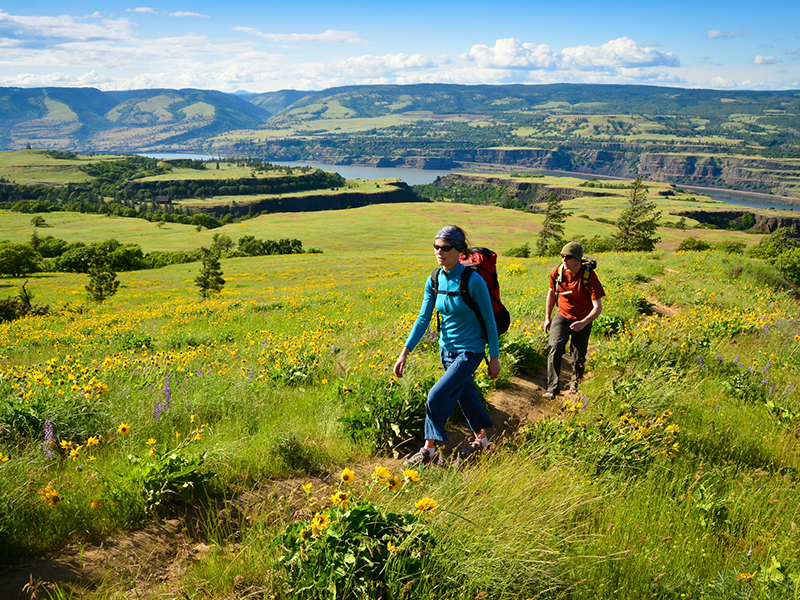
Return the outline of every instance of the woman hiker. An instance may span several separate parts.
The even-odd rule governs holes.
[[[467,254],[469,247],[466,234],[459,226],[447,225],[438,232],[433,243],[435,257],[440,267],[434,275],[438,278],[438,293],[434,293],[434,288],[431,276],[426,280],[421,310],[393,369],[395,377],[402,378],[408,355],[416,346],[427,330],[435,307],[441,315],[439,342],[441,363],[446,371],[428,393],[424,433],[425,445],[407,458],[406,465],[420,465],[432,462],[436,453],[436,442],[447,442],[444,426],[458,404],[475,436],[474,442],[460,452],[461,457],[486,450],[489,444],[485,430],[493,425],[490,417],[484,406],[473,378],[474,373],[484,359],[487,343],[489,347],[488,374],[494,380],[500,373],[498,336],[489,291],[483,278],[461,263],[460,257]],[[476,314],[459,295],[460,278],[468,275],[468,292],[477,304],[485,327],[487,340],[484,335],[484,330]]]

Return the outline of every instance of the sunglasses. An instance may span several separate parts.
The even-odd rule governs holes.
[[[570,255],[563,255],[562,253],[561,258],[564,259],[572,259],[574,258]]]
[[[447,245],[438,245],[434,243],[433,246],[435,251],[446,252],[450,252],[453,248],[453,246]]]

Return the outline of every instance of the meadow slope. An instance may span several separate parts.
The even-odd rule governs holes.
[[[447,205],[412,204],[323,213],[262,216],[215,231],[268,238],[295,237],[325,254],[223,259],[225,290],[202,302],[193,283],[199,263],[119,274],[120,291],[102,305],[85,302],[85,274],[44,274],[27,277],[35,302],[51,305],[50,314],[0,324],[0,562],[10,566],[69,547],[90,553],[107,537],[176,517],[187,545],[203,551],[165,555],[162,561],[180,566],[180,577],[161,581],[144,558],[105,575],[50,587],[50,597],[327,598],[335,587],[340,597],[706,599],[800,597],[798,474],[800,308],[794,290],[774,269],[755,260],[717,252],[685,253],[600,254],[598,271],[608,295],[594,334],[589,373],[579,396],[563,397],[556,414],[498,441],[498,451],[467,467],[403,473],[391,457],[416,443],[425,394],[439,371],[434,341],[428,338],[414,354],[406,376],[397,382],[389,372],[417,312],[424,280],[434,266],[429,244],[444,219],[474,232],[473,242],[502,250],[534,240],[542,217],[497,208]],[[513,324],[502,345],[503,374],[495,384],[481,370],[478,383],[487,395],[508,385],[515,370],[539,370],[546,341],[541,326],[550,259],[500,258],[499,273]],[[83,235],[84,242],[114,237],[155,249],[193,248],[210,241],[210,232],[170,225],[162,231],[116,229],[121,220],[53,212],[51,235]],[[567,221],[567,233],[611,234],[612,227],[575,216]],[[3,278],[0,295],[14,295],[24,280]],[[4,223],[25,227],[13,213],[1,213]],[[390,523],[377,534],[368,523]]]

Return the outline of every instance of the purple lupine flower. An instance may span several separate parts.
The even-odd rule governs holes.
[[[759,385],[759,387],[761,387],[767,384],[769,380],[769,375],[767,375],[762,381]]]
[[[792,391],[793,387],[790,383],[787,388],[785,392],[784,393],[784,397],[786,396]]]
[[[752,366],[750,366],[749,368],[748,366],[748,371],[746,372],[751,373],[752,371]]]
[[[202,366],[199,366],[196,372],[196,376],[198,376],[198,377],[202,375]]]
[[[158,420],[159,419],[164,408],[161,402],[156,402],[155,407],[154,405],[153,416],[154,420]]]
[[[163,410],[165,411],[169,409],[171,397],[172,397],[172,393],[170,385],[170,374],[171,373],[167,372],[165,377],[164,390],[164,396],[165,400]]]
[[[768,324],[764,324],[763,332],[764,331],[766,334],[768,331]]]
[[[48,419],[46,419],[44,429],[44,438],[45,442],[49,441],[53,439],[53,429],[52,422]],[[45,456],[49,458],[53,458],[53,453],[47,446],[45,443],[44,452]]]
[[[254,375],[254,372],[251,368],[248,379],[248,382],[249,384],[252,380]]]
[[[718,363],[721,364],[723,363],[723,357],[718,352],[717,359]]]
[[[733,361],[733,363],[738,365],[739,363],[739,355],[736,355],[736,356]]]
[[[769,391],[769,395],[770,394],[774,393],[776,386],[776,385],[777,384],[773,383]]]
[[[761,372],[763,374],[767,372],[771,366],[771,361],[768,361],[767,363]]]
[[[697,356],[700,366],[703,367],[705,366],[704,362],[701,355],[698,354]]]

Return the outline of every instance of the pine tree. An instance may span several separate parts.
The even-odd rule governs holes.
[[[200,295],[204,300],[210,295],[221,291],[225,284],[219,258],[219,254],[215,251],[202,247],[202,265],[200,273],[195,280],[195,284],[200,288]]]
[[[548,195],[543,227],[537,240],[537,255],[544,256],[548,253],[548,247],[554,242],[561,240],[563,237],[564,229],[563,224],[566,220],[566,216],[560,199],[553,190]]]
[[[628,205],[622,212],[617,221],[618,232],[616,243],[617,249],[623,251],[652,251],[660,240],[656,233],[662,212],[656,210],[656,205],[647,199],[648,188],[643,183],[640,176],[631,185],[628,194]]]
[[[107,260],[104,256],[98,254],[91,261],[87,273],[89,277],[89,282],[85,287],[91,300],[101,303],[106,299],[114,295],[118,288],[120,283],[117,279],[117,275],[111,268]]]

